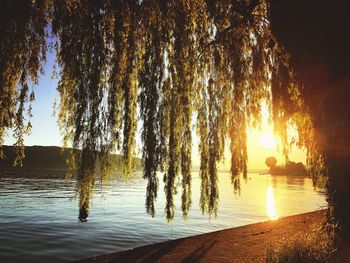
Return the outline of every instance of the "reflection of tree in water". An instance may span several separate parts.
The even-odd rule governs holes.
[[[86,202],[84,203],[82,203],[84,204],[80,206],[79,211],[79,215],[78,217],[81,222],[83,222],[87,220],[88,214],[88,203]]]
[[[276,189],[278,184],[279,177],[277,176],[272,176],[271,181],[273,182],[271,182],[274,189]]]
[[[197,133],[199,137],[201,190],[200,206],[203,213],[216,214],[219,195],[217,184],[217,164],[223,157],[225,142],[230,141],[232,182],[238,192],[240,176],[247,173],[246,129],[248,124],[257,124],[261,118],[261,101],[267,99],[270,103],[276,131],[281,135],[285,153],[288,154],[287,123],[291,121],[297,124],[300,137],[299,144],[307,147],[309,164],[314,175],[323,175],[325,163],[330,175],[327,188],[331,222],[342,233],[350,233],[349,185],[348,168],[349,147],[345,147],[348,141],[349,94],[348,90],[349,62],[348,40],[342,37],[348,26],[346,0],[330,6],[326,0],[294,1],[259,0],[239,1],[154,1],[87,1],[49,1],[4,1],[0,3],[0,74],[0,141],[2,145],[5,131],[12,127],[17,140],[18,164],[23,156],[23,136],[30,131],[31,123],[25,123],[26,103],[35,99],[26,83],[36,82],[46,53],[46,29],[52,28],[60,71],[58,89],[60,96],[58,118],[66,146],[70,143],[78,150],[74,154],[77,171],[77,192],[80,197],[80,208],[89,203],[96,175],[94,166],[98,158],[103,171],[109,167],[108,155],[118,150],[123,153],[123,174],[130,175],[135,149],[137,110],[139,105],[142,125],[144,177],[148,179],[146,209],[153,217],[158,188],[156,173],[158,169],[164,171],[166,201],[165,214],[170,221],[174,216],[174,196],[178,191],[178,181],[182,182],[182,211],[185,218],[191,206],[191,174],[192,116],[196,117]],[[277,44],[270,31],[270,6],[272,27],[277,38],[293,56],[289,60],[284,50]],[[338,13],[329,19],[312,19],[317,12],[323,18]],[[106,172],[98,173],[102,180],[106,178]],[[304,89],[299,89],[296,81],[303,84]],[[297,72],[291,72],[288,64],[292,65]],[[346,239],[349,235],[341,235]]]
[[[302,187],[299,189],[304,189],[303,186],[304,186],[306,177],[304,176],[299,176],[287,175],[286,177],[287,181],[287,185],[297,185]]]

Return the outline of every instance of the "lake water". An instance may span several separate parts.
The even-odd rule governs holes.
[[[219,179],[220,199],[218,217],[209,219],[207,215],[202,215],[199,209],[199,195],[200,181],[198,177],[198,173],[194,173],[192,187],[192,208],[187,221],[183,221],[180,209],[181,190],[177,197],[177,208],[176,218],[170,223],[166,223],[164,212],[164,198],[162,180],[160,179],[159,195],[156,207],[157,215],[153,218],[146,214],[144,205],[146,181],[140,178],[127,181],[116,180],[108,185],[96,187],[88,222],[82,223],[77,220],[78,211],[73,182],[57,179],[0,178],[0,262],[66,262],[127,249],[168,240],[274,219],[285,216],[316,210],[326,205],[325,198],[323,194],[312,186],[311,178],[249,174],[247,183],[242,180],[241,195],[235,195],[231,186],[229,173],[219,173]]]

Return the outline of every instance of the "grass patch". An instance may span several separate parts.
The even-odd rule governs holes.
[[[267,263],[326,263],[330,262],[330,257],[333,250],[330,241],[324,232],[320,234],[315,234],[311,237],[304,237],[301,239],[285,244],[280,249],[276,249],[268,248],[265,261]]]

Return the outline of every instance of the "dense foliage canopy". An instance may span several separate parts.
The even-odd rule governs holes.
[[[272,169],[272,168],[276,167],[277,163],[277,159],[275,157],[271,156],[267,158],[266,158],[265,162],[266,166],[267,166]]]
[[[288,67],[288,57],[275,41],[270,31],[269,12],[269,0],[195,0],[168,1],[163,0],[34,0],[30,1],[0,1],[0,139],[2,140],[7,129],[12,128],[16,137],[20,162],[23,152],[23,134],[30,131],[30,121],[26,125],[25,103],[35,99],[28,87],[28,81],[36,83],[44,62],[49,37],[53,40],[57,55],[60,100],[58,118],[66,145],[72,144],[76,150],[69,161],[77,167],[77,189],[80,199],[80,207],[88,206],[96,175],[96,160],[102,168],[98,174],[105,179],[111,164],[107,154],[120,150],[124,156],[123,173],[127,176],[131,171],[135,145],[138,115],[142,122],[142,140],[143,176],[148,181],[146,197],[146,211],[153,216],[155,212],[154,206],[158,190],[157,170],[164,171],[166,202],[165,212],[168,221],[174,217],[174,196],[180,183],[182,187],[182,212],[186,219],[191,206],[192,128],[195,123],[199,139],[201,191],[200,206],[203,213],[216,216],[219,195],[217,164],[223,158],[225,144],[230,145],[232,182],[235,190],[239,190],[240,175],[247,176],[247,163],[246,130],[249,125],[258,125],[261,115],[261,104],[265,99],[272,110],[276,130],[281,136],[287,153],[287,123],[292,120],[299,125],[300,145],[307,145],[309,150],[310,164],[319,159],[312,137],[312,124],[309,116],[304,109],[300,91],[293,81],[293,73]]]

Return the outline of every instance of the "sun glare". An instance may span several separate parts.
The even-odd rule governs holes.
[[[272,133],[264,133],[264,134],[260,136],[260,144],[263,148],[267,149],[271,149],[276,148],[277,143]]]
[[[275,203],[273,189],[270,185],[267,191],[266,202],[267,209],[267,213],[270,219],[270,220],[274,220],[278,219],[278,217],[275,206]]]

